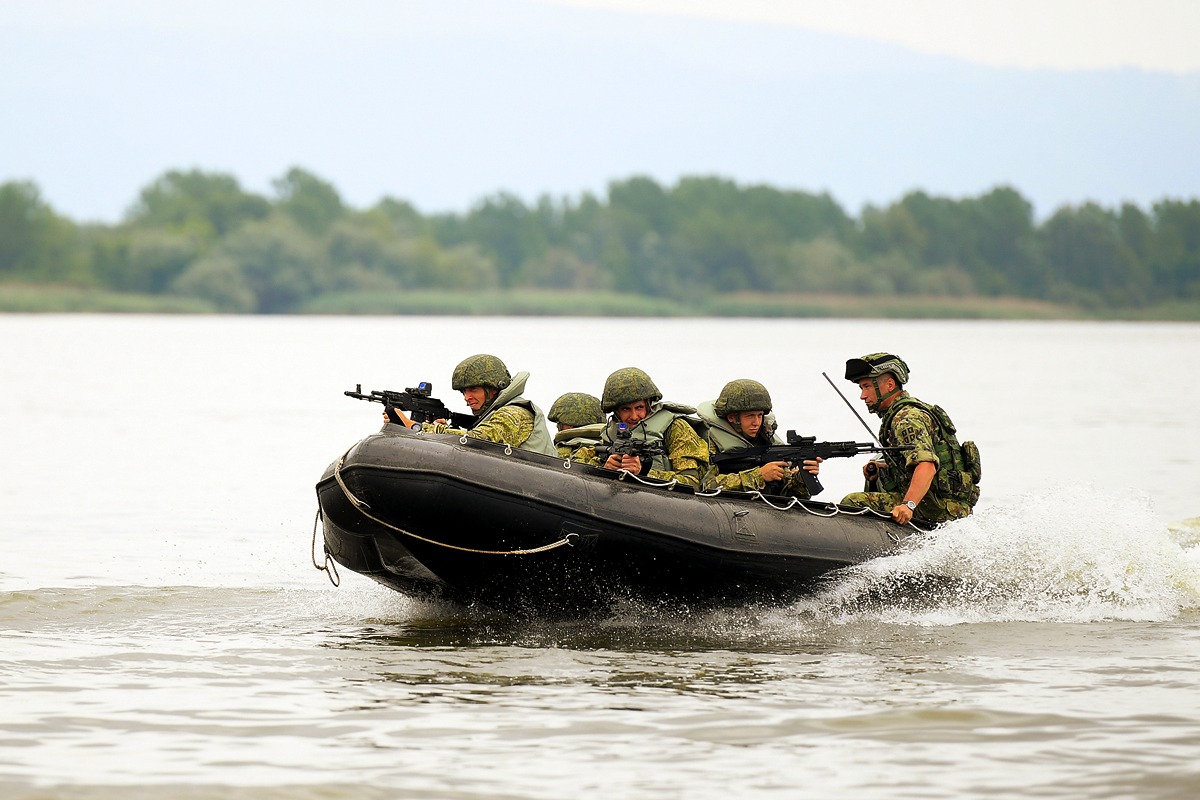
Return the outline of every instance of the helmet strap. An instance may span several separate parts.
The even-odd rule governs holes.
[[[872,413],[878,413],[882,410],[883,404],[891,398],[903,391],[902,385],[897,381],[895,381],[895,388],[886,395],[883,394],[879,382],[879,376],[873,376],[871,379],[873,387],[875,391],[876,399],[874,403],[868,405],[868,411]]]

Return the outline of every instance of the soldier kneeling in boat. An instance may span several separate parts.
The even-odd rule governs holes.
[[[462,392],[465,402],[477,419],[469,432],[449,427],[444,420],[421,424],[420,430],[424,432],[462,434],[468,437],[506,444],[519,449],[551,455],[557,455],[543,413],[535,404],[521,396],[529,376],[528,372],[520,372],[513,378],[502,360],[493,355],[477,354],[464,359],[455,368],[452,375],[452,389]],[[416,424],[397,410],[403,424],[410,428]]]
[[[941,407],[924,403],[911,396],[903,388],[909,377],[908,366],[900,357],[889,353],[875,353],[847,361],[845,378],[860,387],[860,396],[869,411],[882,417],[878,440],[884,446],[912,445],[904,454],[886,453],[882,461],[872,461],[865,465],[866,491],[849,494],[840,502],[844,505],[871,508],[904,525],[913,519],[930,523],[939,523],[970,515],[979,497],[980,464],[979,451],[973,441],[959,443],[953,423]]]
[[[726,384],[715,401],[705,401],[698,406],[698,414],[706,425],[705,436],[712,456],[746,448],[785,444],[776,434],[777,424],[772,411],[772,400],[765,385],[750,379],[737,379]],[[791,467],[787,461],[774,461],[751,469],[715,475],[716,484],[723,489],[738,491],[758,491],[771,494],[792,496],[806,499],[811,496],[796,467]],[[814,475],[818,474],[820,459],[803,461],[803,469]]]
[[[557,425],[558,432],[553,437],[559,456],[565,459],[571,459],[575,452],[585,446],[593,447],[600,443],[601,434],[606,423],[600,400],[592,395],[584,393],[573,392],[561,395],[551,406],[547,414],[548,420]]]
[[[581,447],[572,460],[662,481],[674,480],[697,489],[709,488],[711,479],[707,445],[696,429],[703,429],[703,423],[694,416],[694,407],[663,401],[661,392],[648,375],[641,369],[630,367],[616,370],[607,378],[601,398],[602,411],[613,415],[602,431],[600,449],[609,449],[621,440],[631,440],[646,445],[645,450],[654,454],[644,457],[613,452],[601,459],[595,447]]]

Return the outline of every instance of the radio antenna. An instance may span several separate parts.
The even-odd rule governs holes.
[[[872,439],[878,445],[882,447],[874,432],[846,397],[824,371],[822,375],[830,385],[868,432]]]

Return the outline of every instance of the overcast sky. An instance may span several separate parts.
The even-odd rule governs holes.
[[[1200,71],[1200,3],[1195,0],[547,0],[562,5],[771,23],[898,44],[929,54],[948,55],[986,65],[1031,68],[1082,69],[1133,67],[1177,73]]]
[[[330,181],[358,208],[392,195],[428,211],[461,211],[496,191],[575,196],[636,173],[670,183],[682,175],[703,174],[832,194],[854,214],[863,203],[890,203],[912,188],[951,195],[981,193],[998,184],[1013,185],[1045,213],[1057,205],[1094,199],[1107,204],[1200,194],[1200,2],[1177,0],[727,0],[37,0],[0,0],[0,180],[32,180],[55,209],[77,220],[116,221],[148,183],[171,168],[230,172],[252,191],[271,192],[271,181],[296,164]]]

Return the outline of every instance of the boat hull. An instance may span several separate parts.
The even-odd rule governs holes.
[[[568,616],[604,610],[619,599],[705,606],[754,601],[782,602],[806,593],[828,572],[890,552],[908,530],[873,514],[852,513],[829,504],[805,502],[783,510],[786,498],[763,499],[743,493],[697,494],[685,488],[649,486],[629,476],[463,437],[421,434],[387,424],[379,433],[363,439],[327,468],[317,486],[326,552],[340,565],[409,595],[491,607],[511,613]]]

